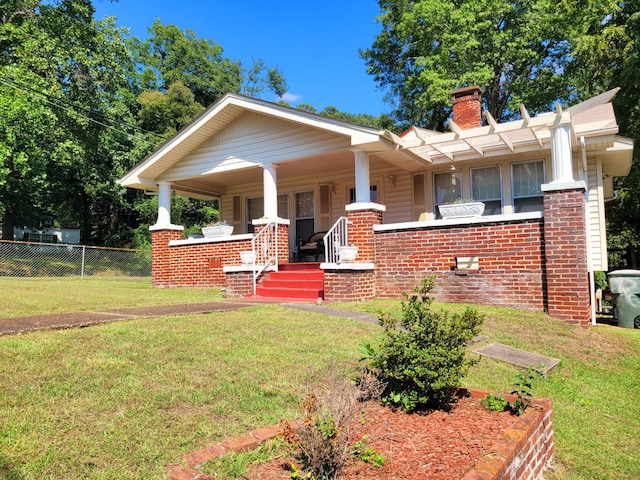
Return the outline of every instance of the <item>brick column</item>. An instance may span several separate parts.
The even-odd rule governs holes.
[[[375,262],[375,242],[373,226],[382,224],[382,219],[385,206],[374,204],[360,204],[357,203],[346,206],[348,221],[348,242],[358,247],[358,253],[356,262]]]
[[[157,228],[151,227],[152,251],[152,283],[155,288],[164,287],[168,287],[172,286],[172,275],[173,275],[169,242],[172,240],[178,240],[182,239],[182,233],[183,227],[169,228]]]
[[[556,187],[552,184],[543,185],[544,199],[544,249],[546,281],[546,293],[548,313],[554,317],[586,327],[590,326],[590,294],[587,249],[588,233],[586,229],[586,211],[584,182],[575,182],[568,186]]]

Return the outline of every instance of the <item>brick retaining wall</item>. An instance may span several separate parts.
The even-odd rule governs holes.
[[[438,301],[501,305],[540,310],[544,308],[544,288],[542,219],[534,220],[416,228],[409,230],[381,231],[376,233],[376,297],[381,298],[398,298],[402,292],[410,292],[424,278],[435,274],[436,280],[433,295]],[[479,270],[456,270],[456,257],[478,257]]]

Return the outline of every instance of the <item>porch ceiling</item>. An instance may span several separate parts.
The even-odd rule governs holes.
[[[256,164],[245,168],[172,180],[173,189],[177,192],[194,198],[211,199],[224,195],[228,188],[240,185],[261,184],[263,180],[263,169]],[[291,179],[317,176],[327,172],[354,171],[353,151],[343,150],[328,154],[313,156],[277,163],[277,176],[279,182]],[[388,163],[411,171],[425,166],[423,161],[418,162],[412,159],[406,161],[406,155],[401,152],[370,154],[371,163],[380,162]]]

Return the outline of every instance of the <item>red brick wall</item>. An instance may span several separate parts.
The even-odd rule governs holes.
[[[151,232],[152,246],[152,280],[154,287],[167,287],[172,286],[172,275],[170,254],[168,245],[171,240],[177,240],[182,239],[182,230],[176,230],[167,229],[163,230],[156,230]]]
[[[373,229],[373,225],[378,225],[382,223],[382,218],[383,212],[376,210],[361,210],[348,212],[348,242],[358,247],[357,262],[374,262],[376,247]]]
[[[376,295],[375,288],[376,283],[374,271],[369,270],[324,270],[324,299],[328,301],[355,301],[370,300],[374,299]]]
[[[422,279],[432,275],[437,276],[433,297],[440,301],[503,305],[540,310],[544,309],[543,286],[543,273],[542,228],[541,219],[503,223],[491,223],[445,227],[428,227],[416,229],[380,232],[376,232],[376,295],[380,298],[398,298],[402,292],[412,292]],[[480,270],[455,271],[456,257],[478,257]]]
[[[169,240],[182,240],[182,230],[159,230],[152,232],[152,277],[154,287],[214,287],[223,288],[227,286],[227,276],[223,270],[224,266],[241,264],[240,251],[250,251],[252,247],[250,239],[242,240],[231,239],[222,241],[169,246]],[[288,263],[288,225],[281,223],[278,227],[278,241],[279,263]],[[264,226],[256,226],[259,232]],[[240,290],[236,284],[232,289]]]
[[[152,251],[154,258],[162,256],[163,269],[156,273],[155,263],[152,267],[153,284],[157,287],[225,287],[226,276],[222,268],[227,265],[240,265],[240,251],[251,250],[251,240],[241,240],[225,241],[210,243],[199,243],[188,245],[169,246],[167,240],[165,248]],[[151,233],[153,240],[159,234],[164,231]],[[163,236],[156,241],[159,245],[165,237]]]
[[[548,305],[548,311],[551,316],[586,326],[590,325],[590,297],[585,220],[586,211],[583,189],[545,192],[544,201],[544,232]]]
[[[229,272],[226,276],[226,281],[225,294],[229,297],[244,297],[253,294],[253,271],[242,271],[240,272]]]

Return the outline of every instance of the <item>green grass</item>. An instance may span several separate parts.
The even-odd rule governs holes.
[[[203,315],[126,321],[85,328],[0,337],[0,478],[12,480],[41,479],[166,479],[164,464],[178,461],[183,454],[222,440],[297,415],[296,405],[305,370],[357,357],[360,342],[376,336],[377,326],[268,305],[245,310]],[[560,369],[533,385],[536,394],[554,399],[555,460],[553,469],[544,476],[553,480],[579,479],[640,478],[640,332],[602,325],[586,330],[554,320],[543,314],[503,308],[477,307],[488,316],[481,330],[494,341],[561,359]],[[148,282],[115,280],[0,280],[0,300],[5,308],[11,302],[13,315],[220,299],[216,290],[153,290]],[[465,385],[503,392],[511,390],[517,368],[483,357],[464,381]],[[401,312],[397,300],[339,305],[345,308],[371,312],[384,311]],[[462,305],[445,305],[454,312],[464,309]]]
[[[149,278],[97,277],[75,278],[20,278],[0,277],[0,318],[68,312],[109,309],[183,303],[203,302],[219,300],[221,296],[219,289],[201,288],[167,289],[154,289]]]
[[[126,321],[88,328],[0,337],[0,479],[159,479],[166,478],[164,464],[178,461],[183,454],[252,429],[297,417],[296,407],[305,369],[355,357],[359,341],[377,327],[342,319],[269,306],[205,315]]]

